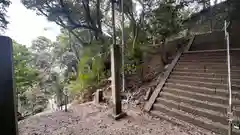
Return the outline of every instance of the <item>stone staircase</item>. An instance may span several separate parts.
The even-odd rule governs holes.
[[[168,77],[151,108],[150,113],[154,115],[165,119],[172,120],[171,118],[186,122],[205,129],[221,134],[226,135],[228,131],[227,108],[228,110],[228,93],[227,76],[226,50],[222,49],[223,50],[207,51],[190,51],[182,54]],[[240,115],[240,50],[236,49],[231,51],[231,65],[233,105],[234,117],[235,120],[239,119]],[[240,130],[233,129],[234,131],[233,135],[240,135]]]

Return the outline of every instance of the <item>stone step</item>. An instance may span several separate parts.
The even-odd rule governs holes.
[[[200,69],[202,68],[198,69],[194,68],[183,67],[181,68],[174,68],[173,71],[186,72],[193,72],[208,73],[216,73],[214,74],[218,73],[222,74],[226,74],[228,73],[227,69],[202,69],[204,68]],[[232,70],[231,68],[231,74],[240,74],[240,70]]]
[[[183,96],[176,95],[168,93],[162,92],[159,97],[158,97],[156,101],[158,101],[159,98],[162,98],[170,100],[177,102],[182,102],[187,104],[191,104],[192,106],[206,109],[219,112],[223,114],[227,114],[227,111],[228,105],[224,105],[216,103],[203,101],[192,98],[187,98]],[[233,107],[234,113],[233,111],[234,116],[240,116],[240,110],[235,110],[236,106]]]
[[[210,68],[221,69],[227,69],[227,63],[206,63],[194,62],[196,63],[190,62],[179,62],[181,63],[177,63],[176,66],[185,67],[189,67],[202,68],[206,69]],[[238,68],[240,68],[240,63],[231,63],[231,68],[237,69],[236,68],[240,69]]]
[[[227,71],[227,69],[228,71],[227,66],[222,66],[210,65],[206,66],[202,65],[181,65],[175,64],[177,65],[173,68],[176,69],[176,68],[183,69],[191,69],[191,70],[193,69],[201,71],[210,70],[217,70],[217,71],[219,70],[223,70]],[[231,66],[231,72],[232,70],[234,71],[238,71],[240,68],[240,66]]]
[[[227,70],[227,66],[213,65],[202,65],[198,64],[200,65],[197,64],[193,65],[195,64],[185,65],[181,64],[177,64],[176,63],[175,68],[183,68],[187,69],[185,68],[192,69],[198,69],[202,70],[211,69],[223,70]],[[234,70],[239,69],[239,67],[233,66],[231,66],[231,70],[232,69]]]
[[[210,62],[204,61],[206,62],[202,62],[196,61],[198,62],[178,62],[178,65],[194,65],[207,66],[205,67],[212,65],[223,66],[227,66],[227,63],[225,62]],[[231,63],[231,67],[235,67],[240,65],[240,61],[236,61]]]
[[[178,119],[174,117],[172,117],[167,114],[157,110],[153,110],[149,112],[152,116],[154,116],[155,119],[156,117],[161,118],[158,120],[165,120],[169,122],[174,124],[175,125],[182,127],[191,128],[194,126],[195,127],[194,125],[185,121]],[[199,129],[200,134],[203,130],[206,130],[203,128],[198,127]]]
[[[195,81],[187,80],[181,80],[173,79],[169,78],[168,80],[167,78],[167,82],[177,83],[181,84],[185,84],[189,85],[196,86],[204,87],[212,89],[228,89],[228,85],[226,84],[206,82]],[[232,84],[232,88],[240,91],[240,86],[236,84]]]
[[[208,60],[211,59],[218,59],[227,60],[227,58],[226,54],[222,54],[212,55],[202,55],[188,54],[189,55],[184,54],[182,55],[181,55],[180,59],[185,59],[198,60],[196,59],[190,59],[193,58],[198,58],[202,59],[200,58]],[[229,57],[235,59],[239,56],[239,54],[235,54],[237,53],[233,54]]]
[[[167,87],[165,88],[180,89],[186,91],[187,91],[203,94],[212,95],[216,95],[228,98],[229,97],[228,92],[228,90],[224,89],[211,89],[203,87],[195,86],[188,85],[184,84],[168,83],[165,83],[164,88]],[[233,98],[240,99],[240,92],[236,91],[237,90],[232,89],[232,94]]]
[[[197,62],[204,63],[202,62],[212,63],[216,62],[217,63],[227,63],[227,59],[226,58],[224,59],[200,59],[202,58],[196,59],[185,59],[181,58],[177,61],[180,62],[193,62],[193,63]],[[235,59],[231,59],[231,63],[235,63],[233,62],[238,63],[240,62],[240,60],[236,58],[237,59],[233,58]]]
[[[170,75],[169,79],[184,80],[196,81],[203,82],[214,83],[223,84],[227,85],[228,83],[228,78],[215,78],[217,77],[213,78],[209,78],[199,77],[191,76],[183,75],[185,76],[174,75]],[[240,83],[240,79],[231,79],[232,86],[233,85],[239,85]]]
[[[181,56],[179,60],[180,62],[183,61],[194,61],[192,62],[196,61],[200,61],[204,62],[207,61],[205,62],[210,61],[216,61],[223,62],[227,62],[227,57],[225,56],[191,56],[185,57],[187,56]],[[230,57],[231,63],[234,62],[239,62],[239,56],[232,56]]]
[[[217,133],[225,135],[228,131],[227,126],[223,125],[219,123],[213,122],[205,118],[196,117],[192,115],[186,113],[180,110],[175,109],[171,109],[166,106],[162,105],[158,106],[159,109],[157,110],[152,110],[151,113],[152,114],[159,117],[163,117],[167,115],[168,117],[172,117],[179,120],[184,121],[188,123],[208,130],[213,131]],[[240,132],[235,130],[233,131],[233,135],[238,135]],[[163,114],[165,115],[160,115]],[[166,118],[169,119],[171,118]]]
[[[224,97],[217,95],[208,95],[200,93],[193,92],[187,91],[180,89],[176,89],[165,87],[163,89],[164,94],[165,93],[172,94],[182,96],[188,98],[192,98],[194,99],[203,101],[216,103],[221,104],[228,105],[228,97]],[[240,105],[240,100],[233,98],[233,105]]]
[[[218,52],[202,52],[188,53],[183,53],[183,56],[226,56],[227,55],[227,51],[222,51]],[[230,55],[238,55],[240,51],[230,51]]]
[[[214,65],[215,66],[216,65],[223,66],[223,67],[227,66],[227,62],[219,61],[221,62],[216,61],[218,62],[214,61],[203,61],[205,62],[199,61],[194,62],[188,61],[181,61],[177,63],[179,64],[177,65],[198,65],[203,66],[203,65],[207,67],[207,66]],[[240,61],[235,61],[230,63],[231,65],[231,67],[238,67],[236,66],[240,67]]]
[[[210,73],[194,72],[185,72],[175,71],[170,74],[172,75],[176,75],[183,76],[185,75],[198,77],[211,78],[227,78],[228,76],[228,74],[227,73],[223,74]],[[240,79],[240,74],[238,74],[234,73],[236,74],[231,74],[231,79]]]
[[[214,111],[202,108],[191,106],[190,104],[186,104],[181,102],[181,103],[170,100],[164,99],[159,97],[158,102],[155,103],[153,107],[154,110],[159,110],[158,106],[161,104],[168,107],[168,108],[172,108],[186,112],[195,116],[204,117],[214,122],[218,122],[224,125],[227,125],[228,123],[227,116],[221,113]]]
[[[193,55],[201,55],[205,56],[214,55],[222,55],[226,54],[227,50],[222,50],[224,51],[220,51],[216,52],[217,51],[213,52],[205,52],[207,51],[203,52],[200,52],[192,51],[182,53],[186,56]],[[236,52],[231,52],[233,54]],[[200,50],[203,51],[205,50]]]
[[[198,54],[200,55],[192,54],[186,54],[188,55],[184,54],[183,54],[180,59],[183,58],[190,59],[188,58],[192,59],[190,58],[196,58],[211,59],[227,59],[227,55],[225,54],[218,54],[210,55],[206,55],[200,54],[202,55]],[[236,58],[240,55],[236,53],[232,53],[230,56],[230,58],[236,59]]]

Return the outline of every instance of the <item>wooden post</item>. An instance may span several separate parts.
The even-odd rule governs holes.
[[[12,41],[9,37],[1,36],[0,37],[0,44],[1,42],[0,49],[0,117],[1,133],[8,135],[18,135],[17,117],[17,113],[16,106],[17,106],[16,101],[16,94],[14,86],[13,75],[13,68],[12,45]]]
[[[125,32],[124,27],[125,27],[124,23],[125,25],[124,9],[124,0],[121,0],[121,13],[122,19],[121,17],[122,32],[122,50],[121,48],[122,52],[122,91],[125,92],[126,85],[125,78],[125,60],[124,56],[125,58],[125,52],[124,54],[125,50]]]
[[[64,89],[63,87],[63,93],[65,98],[64,102],[65,100],[64,105],[65,103],[65,109],[64,109],[66,113],[68,111],[67,108],[68,103],[68,99],[69,95],[70,95],[69,90],[66,86]]]
[[[120,93],[120,58],[120,50],[119,45],[116,45],[116,39],[115,22],[115,0],[113,0],[111,1],[112,5],[112,17],[113,35],[113,44],[111,46],[111,71],[112,81],[111,79],[112,87],[112,95],[114,107],[113,108],[113,116],[116,120],[121,118],[126,114],[122,112],[121,98]]]
[[[68,101],[68,97],[69,96],[65,95],[65,112],[69,111],[67,109]]]

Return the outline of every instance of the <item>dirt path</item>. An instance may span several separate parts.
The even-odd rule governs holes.
[[[112,111],[106,105],[98,106],[91,103],[86,104],[74,106],[69,112],[58,112],[46,114],[38,116],[33,116],[25,120],[19,122],[19,129],[20,135],[199,135],[206,134],[210,135],[211,133],[196,128],[190,127],[180,127],[163,120],[153,118],[148,115],[143,113],[137,109],[129,109],[124,111],[127,112],[128,116],[118,121],[114,121],[109,115]]]

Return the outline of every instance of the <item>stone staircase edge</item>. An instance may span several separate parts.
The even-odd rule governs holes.
[[[184,50],[181,50],[179,51],[174,59],[167,70],[164,74],[163,78],[159,84],[157,86],[151,96],[149,100],[145,105],[144,107],[144,111],[149,112],[151,109],[154,103],[158,96],[158,95],[161,91],[166,81],[170,75],[178,61],[183,53],[189,50],[195,38],[195,35],[193,35],[190,40],[187,46]]]

